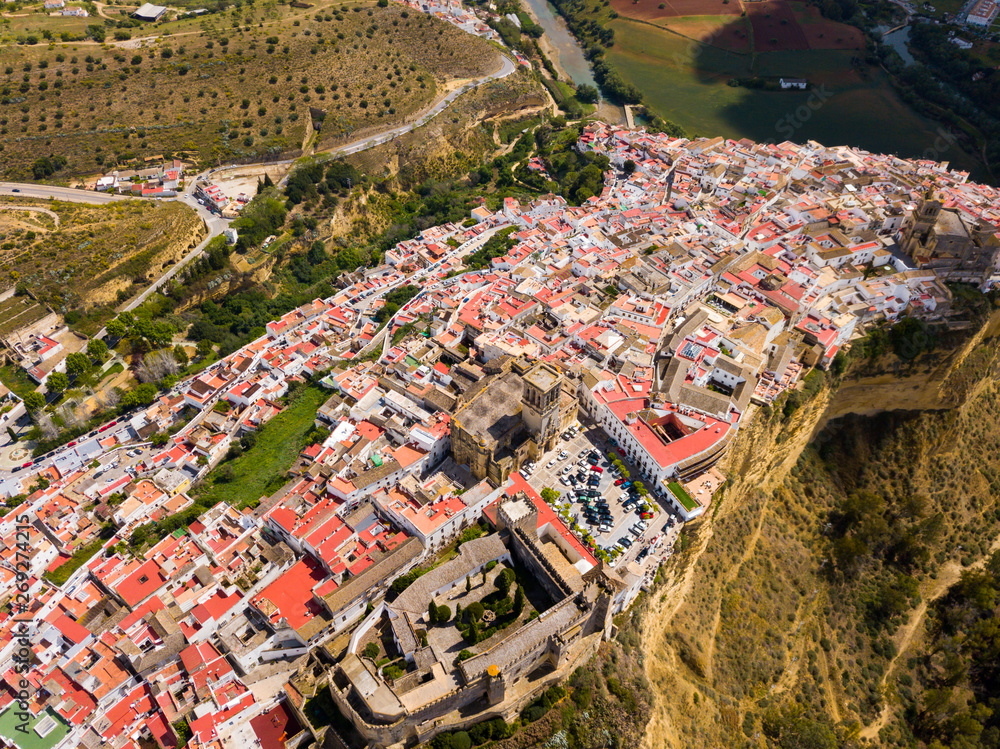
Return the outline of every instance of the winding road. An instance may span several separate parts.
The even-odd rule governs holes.
[[[498,70],[452,91],[431,107],[413,122],[371,135],[363,139],[328,150],[322,153],[351,155],[385,143],[428,123],[444,111],[463,94],[489,82],[505,78],[516,71],[517,64],[505,55],[501,54],[501,64]],[[198,202],[193,193],[195,183],[210,173],[204,173],[189,181],[184,191],[175,197],[161,199],[181,202],[198,212],[208,231],[208,237],[170,268],[137,297],[122,307],[119,311],[132,311],[179,273],[187,264],[202,254],[211,240],[222,233],[228,225],[228,221],[214,214]],[[72,188],[25,183],[0,182],[0,196],[39,198],[100,205],[133,198],[126,196]],[[256,166],[253,164],[242,164],[241,169]],[[104,337],[103,328],[96,337]],[[261,166],[275,162],[261,162]],[[221,171],[224,167],[211,172]]]

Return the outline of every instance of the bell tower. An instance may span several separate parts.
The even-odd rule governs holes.
[[[522,399],[522,419],[541,451],[549,450],[559,430],[559,409],[563,378],[555,368],[546,363],[538,363],[524,375],[524,387]]]
[[[903,250],[908,254],[919,264],[929,261],[933,253],[933,247],[932,234],[943,206],[942,202],[936,199],[933,188],[929,188],[925,193],[922,201],[913,214],[912,223],[906,234]]]

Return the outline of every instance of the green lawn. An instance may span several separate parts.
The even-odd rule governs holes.
[[[33,392],[37,389],[37,385],[33,382],[21,368],[9,364],[0,367],[0,381],[10,390],[23,400],[27,394]]]
[[[47,707],[36,716],[30,716],[27,721],[22,721],[17,703],[11,703],[8,707],[0,716],[0,734],[11,746],[17,746],[21,749],[51,749],[63,739],[69,731],[69,726],[62,718]],[[42,737],[34,729],[46,718],[51,719],[56,725]],[[26,730],[20,730],[23,725]]]
[[[694,500],[678,482],[669,482],[668,487],[669,491],[673,494],[687,511],[692,511],[698,507],[698,503]]]
[[[100,538],[74,552],[70,559],[65,562],[50,573],[45,573],[45,578],[54,584],[61,585],[65,583],[74,572],[87,562],[100,551],[107,539]]]
[[[310,385],[303,390],[292,403],[260,430],[256,444],[240,457],[217,466],[194,493],[200,506],[211,506],[224,501],[237,508],[243,508],[272,493],[285,483],[287,471],[305,444],[305,437],[312,429],[317,410],[328,397],[330,393],[315,385]],[[231,480],[223,480],[231,469]]]

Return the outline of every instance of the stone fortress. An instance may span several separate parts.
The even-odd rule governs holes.
[[[630,571],[612,571],[583,557],[558,531],[545,524],[539,527],[538,508],[521,492],[497,507],[497,532],[462,544],[458,556],[415,580],[395,601],[379,605],[354,632],[346,656],[331,669],[330,690],[336,704],[364,738],[376,746],[410,745],[428,740],[443,730],[457,730],[497,716],[509,721],[548,687],[563,680],[595,653],[600,643],[614,635],[612,616],[627,607],[638,592],[639,576]],[[452,625],[432,628],[428,619],[429,603],[465,599],[472,580],[502,573],[511,566],[536,583],[549,605],[471,648],[472,657],[458,658],[462,637]],[[367,631],[387,621],[393,642],[408,664],[407,672],[397,679],[387,678],[375,664],[357,652]]]

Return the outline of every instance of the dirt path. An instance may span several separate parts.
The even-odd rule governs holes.
[[[931,581],[930,589],[925,592],[920,603],[910,616],[907,622],[901,629],[896,642],[896,654],[889,662],[880,683],[880,689],[884,695],[887,683],[899,660],[911,645],[915,636],[924,623],[928,606],[947,592],[959,579],[962,573],[967,570],[975,570],[983,567],[993,553],[1000,550],[1000,537],[998,536],[984,556],[974,564],[964,567],[953,559],[942,567],[936,580]],[[861,730],[860,737],[866,739],[875,739],[891,718],[893,705],[885,699],[883,707],[877,719]]]
[[[0,204],[0,210],[5,210],[33,212],[42,213],[52,218],[57,229],[60,227],[60,218],[56,213],[46,208],[30,206],[19,206],[3,204]]]

